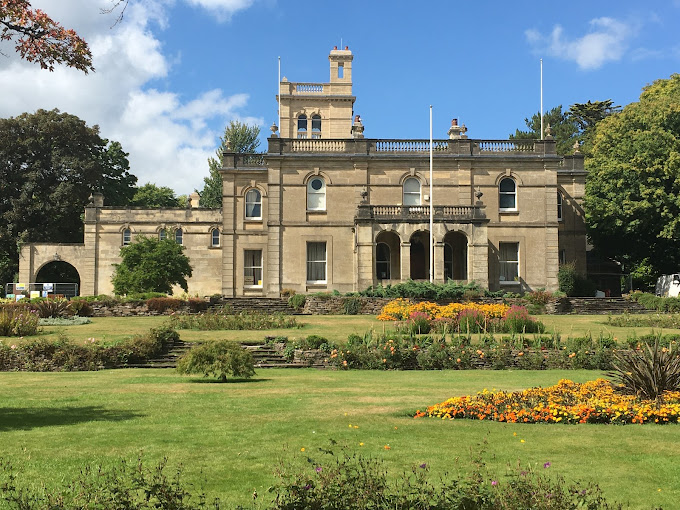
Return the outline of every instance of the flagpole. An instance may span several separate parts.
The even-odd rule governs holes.
[[[429,241],[430,253],[429,261],[430,261],[429,270],[430,282],[433,283],[434,279],[434,253],[433,230],[433,151],[433,140],[432,117],[432,105],[430,105],[430,135],[429,146],[430,150],[429,187],[429,223],[430,237]]]
[[[544,138],[544,126],[543,103],[543,60],[541,57],[540,62],[540,135],[540,139],[543,140]]]
[[[281,133],[281,96],[280,92],[281,72],[281,58],[279,55],[278,60],[278,81],[277,86],[278,108],[278,121],[279,133]]]

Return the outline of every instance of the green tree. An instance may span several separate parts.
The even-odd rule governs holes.
[[[578,132],[577,124],[570,117],[566,111],[562,112],[562,105],[559,105],[544,113],[544,130],[549,124],[553,136],[556,142],[556,150],[558,154],[564,155],[573,153],[573,145],[576,139]],[[541,123],[540,113],[538,112],[532,115],[531,119],[525,118],[525,123],[528,129],[524,130],[517,129],[514,134],[509,135],[509,139],[540,139],[541,135],[540,131]]]
[[[570,106],[567,115],[576,125],[578,129],[578,138],[580,142],[584,144],[584,152],[588,153],[591,143],[590,143],[596,124],[608,116],[620,111],[621,106],[615,106],[612,100],[608,100],[591,102],[590,100],[586,103],[576,103]]]
[[[220,137],[220,145],[216,151],[216,158],[211,157],[208,161],[209,169],[209,176],[204,178],[204,185],[203,190],[199,192],[201,207],[221,208],[222,204],[222,177],[219,172],[222,166],[222,153],[227,150],[227,142],[229,145],[229,151],[237,153],[256,153],[260,143],[259,139],[260,129],[258,126],[252,126],[236,121],[231,121],[229,125],[225,128],[224,135]]]
[[[134,195],[130,201],[130,205],[150,208],[173,207],[181,207],[180,199],[175,196],[175,191],[168,187],[158,186],[152,183],[147,183],[140,187],[136,188]]]
[[[140,235],[130,245],[122,247],[120,253],[122,260],[120,264],[114,264],[114,273],[112,279],[115,294],[120,295],[132,293],[159,292],[171,294],[173,285],[179,285],[184,291],[188,291],[188,286],[186,278],[192,276],[192,268],[188,257],[183,252],[185,247],[169,239],[161,240]]]
[[[651,266],[655,273],[677,272],[680,268],[680,74],[673,74],[669,79],[659,80],[644,88],[639,101],[628,105],[619,113],[608,116],[597,123],[592,139],[592,148],[586,161],[588,173],[585,202],[586,219],[589,236],[597,250],[605,256],[623,263],[625,270],[635,272],[640,265]]]
[[[133,193],[137,178],[130,173],[126,154],[119,143],[100,138],[98,126],[90,127],[78,117],[55,110],[41,110],[6,119],[0,119],[0,232],[0,283],[11,281],[18,269],[18,245],[22,242],[82,242],[82,214],[91,192],[101,192],[109,205],[125,205]]]
[[[54,21],[39,9],[32,9],[29,0],[2,0],[0,4],[0,41],[7,41],[15,43],[15,51],[25,60],[38,63],[44,69],[53,70],[55,64],[63,64],[87,73],[94,70],[91,53],[87,43],[72,30],[63,28],[60,24]]]

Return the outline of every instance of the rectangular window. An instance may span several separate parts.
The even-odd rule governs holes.
[[[513,284],[519,281],[519,243],[509,243],[501,242],[499,246],[500,272],[500,284]]]
[[[566,264],[567,262],[566,255],[566,251],[565,249],[561,249],[559,252],[559,264],[562,265]]]
[[[326,283],[326,242],[307,242],[307,281],[311,282]]]
[[[262,250],[244,250],[244,286],[262,287]]]

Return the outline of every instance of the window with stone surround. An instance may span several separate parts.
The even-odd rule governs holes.
[[[499,184],[499,207],[500,211],[517,211],[517,189],[515,180],[509,177],[506,177],[501,180]]]
[[[516,284],[519,280],[519,243],[515,242],[499,242],[499,249],[500,271],[500,284],[504,285]]]
[[[312,138],[315,139],[320,139],[321,137],[321,116],[317,114],[313,115],[312,115],[311,119],[312,133]]]
[[[326,272],[327,267],[326,254],[326,242],[307,242],[307,283],[326,283],[327,279]]]
[[[262,274],[262,250],[244,250],[244,286],[249,287],[262,287],[263,283]]]
[[[158,237],[160,241],[166,240],[167,236],[167,232],[165,228],[161,228],[158,233]]]
[[[307,183],[307,210],[312,211],[326,211],[326,185],[324,179],[320,177],[314,177]]]
[[[254,188],[252,188],[246,192],[245,197],[245,209],[246,219],[262,219],[262,200],[260,191]]]
[[[182,245],[183,243],[183,232],[182,228],[179,228],[175,230],[175,242],[178,244]]]
[[[122,244],[123,246],[127,246],[131,244],[131,231],[129,228],[125,228],[122,233]]]
[[[562,195],[558,190],[557,195],[557,217],[558,221],[562,221],[563,219],[563,197]]]
[[[414,177],[410,177],[405,180],[403,184],[403,206],[416,206],[421,205],[421,184],[419,180]]]
[[[391,277],[390,273],[391,265],[391,254],[389,244],[380,241],[376,246],[376,275],[378,280],[390,279]]]
[[[211,247],[219,247],[220,245],[220,233],[219,229],[215,228],[211,230]]]
[[[297,119],[297,139],[303,139],[307,138],[307,128],[308,122],[306,114],[300,114]]]

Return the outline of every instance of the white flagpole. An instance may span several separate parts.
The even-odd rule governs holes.
[[[540,126],[541,134],[540,139],[543,140],[544,138],[544,126],[543,103],[543,61],[541,57],[540,62]]]
[[[277,85],[278,107],[278,120],[279,134],[281,134],[281,92],[280,88],[281,76],[281,58],[279,55],[278,60],[278,81]]]
[[[434,280],[434,253],[433,230],[433,152],[433,140],[432,117],[432,105],[430,105],[430,159],[429,178],[430,182],[429,189],[429,223],[430,237],[429,241],[430,249],[430,255],[429,274],[431,284]]]

